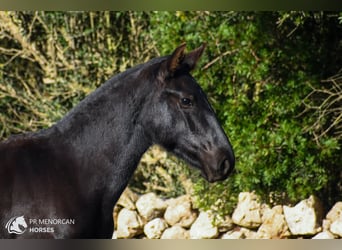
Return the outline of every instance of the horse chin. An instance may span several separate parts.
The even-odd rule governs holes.
[[[215,181],[205,173],[206,172],[202,170],[201,172],[201,176],[210,183],[214,183]]]
[[[222,181],[228,178],[229,174],[230,173],[221,173],[223,174],[215,173],[214,175],[215,170],[213,171],[209,170],[212,168],[208,165],[208,163],[204,161],[195,154],[197,153],[189,153],[189,150],[186,155],[185,153],[184,155],[184,150],[179,150],[181,149],[176,148],[173,152],[175,155],[181,158],[187,162],[190,166],[196,169],[200,170],[201,176],[210,183],[213,183],[218,181]]]
[[[212,183],[226,180],[230,175],[232,171],[231,170],[223,172],[218,172],[214,170],[214,171],[209,169],[208,166],[204,167],[202,166],[201,170],[201,174],[204,179],[205,179],[210,183]]]
[[[225,181],[223,180],[227,179],[228,176],[216,176],[210,175],[205,173],[205,171],[201,171],[201,176],[205,179],[210,183],[212,183],[220,181]]]

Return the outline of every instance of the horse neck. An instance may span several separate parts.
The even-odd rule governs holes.
[[[139,122],[139,116],[146,98],[148,98],[152,91],[147,88],[145,83],[131,75],[124,77],[117,77],[110,80],[85,99],[62,120],[56,125],[65,143],[71,147],[81,171],[87,178],[91,177],[95,185],[98,183],[106,183],[106,185],[116,185],[115,189],[120,193],[127,184],[135,169],[143,153],[147,150],[151,143],[145,136],[144,129]],[[113,189],[113,187],[105,187],[109,189]],[[87,179],[88,185],[91,180]]]

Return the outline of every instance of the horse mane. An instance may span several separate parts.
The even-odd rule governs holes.
[[[168,56],[164,56],[160,57],[154,58],[144,63],[142,63],[127,69],[126,70],[111,77],[108,81],[103,84],[110,83],[110,84],[115,86],[116,87],[124,83],[122,80],[128,76],[129,77],[133,75],[139,75],[139,73],[147,71],[149,69],[150,71],[148,71],[149,73],[156,74],[160,64],[167,59]],[[152,76],[156,76],[154,75],[149,75]],[[148,75],[143,74],[146,76]],[[153,70],[150,70],[152,68]]]

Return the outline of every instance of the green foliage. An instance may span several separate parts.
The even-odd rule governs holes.
[[[180,161],[158,146],[152,146],[143,156],[133,177],[129,184],[132,190],[139,193],[153,192],[165,198],[176,197],[186,193],[191,193],[192,185],[191,180],[189,180],[190,171],[184,162]]]
[[[332,14],[295,12],[287,13],[262,12],[264,13],[188,12],[166,13],[152,14],[151,25],[161,28],[152,30],[162,52],[170,51],[174,45],[186,40],[188,47],[193,48],[203,41],[208,41],[208,47],[199,69],[194,74],[206,92],[232,142],[237,159],[236,174],[223,183],[209,184],[199,178],[195,185],[195,192],[199,198],[198,207],[215,209],[221,213],[230,213],[235,204],[238,192],[255,190],[267,203],[293,203],[312,194],[320,194],[326,202],[328,197],[323,197],[327,188],[336,184],[331,175],[341,171],[340,143],[334,137],[328,136],[322,139],[323,147],[318,145],[312,138],[312,131],[304,131],[303,128],[314,122],[307,113],[303,114],[304,108],[302,101],[311,91],[309,84],[320,87],[320,80],[337,72],[341,67],[341,59],[336,58],[336,54],[341,54],[340,36],[335,36],[342,33],[336,17]],[[334,194],[338,194],[338,189],[334,187]]]
[[[6,137],[10,134],[47,127],[60,118],[89,93],[115,73],[123,71],[128,67],[147,60],[156,53],[150,38],[142,32],[148,24],[145,13],[123,12],[110,12],[0,12],[0,75],[1,79],[0,92],[0,137]]]
[[[0,12],[0,137],[6,137],[12,133],[34,130],[51,125],[89,93],[110,76],[135,64],[143,62],[154,56],[171,53],[178,44],[186,41],[188,49],[196,48],[203,42],[207,42],[207,48],[197,68],[193,74],[205,91],[233,145],[236,156],[236,170],[234,175],[224,182],[209,184],[196,173],[186,171],[184,164],[153,149],[143,158],[131,183],[132,188],[141,192],[154,190],[165,196],[174,196],[189,191],[189,177],[193,183],[194,194],[197,198],[197,206],[202,209],[213,209],[222,214],[230,213],[237,200],[237,194],[242,191],[256,191],[264,201],[271,203],[293,203],[312,194],[318,194],[327,204],[341,198],[341,138],[337,135],[338,127],[327,130],[338,116],[339,101],[334,101],[334,105],[329,105],[329,100],[341,100],[339,81],[321,82],[338,73],[342,67],[342,38],[341,13],[324,12],[177,12]],[[333,111],[324,116],[317,107],[332,107]],[[335,99],[325,94],[330,91]]]

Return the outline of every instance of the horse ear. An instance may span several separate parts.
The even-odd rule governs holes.
[[[206,46],[206,43],[203,43],[201,46],[194,50],[186,54],[185,54],[184,50],[185,52],[186,43],[184,43],[177,47],[168,59],[167,58],[166,65],[166,73],[163,69],[163,76],[172,76],[176,71],[180,69],[184,69],[188,71],[190,71],[194,69]]]
[[[172,75],[179,67],[181,64],[184,58],[184,51],[186,46],[186,42],[182,44],[176,48],[170,57],[167,61],[167,69],[168,73]]]
[[[201,46],[185,55],[184,59],[183,60],[182,64],[186,64],[189,68],[189,71],[193,70],[195,67],[198,61],[203,53],[203,52],[206,47],[206,43],[203,43]]]

